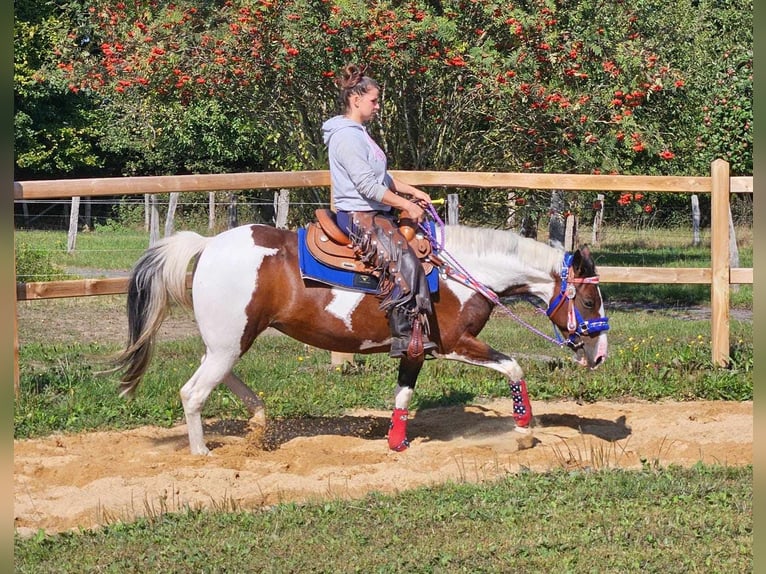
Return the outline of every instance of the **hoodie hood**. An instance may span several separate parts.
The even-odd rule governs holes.
[[[327,145],[334,134],[340,130],[346,128],[352,128],[364,131],[363,126],[357,122],[349,119],[342,115],[337,115],[325,121],[322,126],[323,139],[325,144]]]

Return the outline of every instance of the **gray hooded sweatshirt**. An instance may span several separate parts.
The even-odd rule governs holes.
[[[390,211],[391,207],[381,203],[384,192],[391,187],[391,178],[387,171],[387,160],[385,154],[368,134],[364,126],[341,115],[326,120],[322,127],[324,143],[328,146],[329,166],[331,177],[333,201],[335,208],[340,211]]]

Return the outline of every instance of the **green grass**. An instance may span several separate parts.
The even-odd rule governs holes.
[[[52,276],[27,275],[17,270],[17,280],[29,282],[73,279],[78,277],[78,273],[67,273],[66,268],[89,268],[99,271],[129,271],[149,244],[148,234],[143,231],[134,231],[122,229],[116,230],[106,227],[95,231],[78,233],[75,248],[71,253],[67,253],[67,233],[59,231],[14,231],[17,253],[21,248],[34,246],[35,250],[45,252],[57,272]]]
[[[689,469],[674,467],[624,471],[523,473],[484,485],[454,484],[406,491],[394,497],[373,493],[357,501],[328,501],[302,505],[282,504],[261,511],[207,512],[192,509],[174,514],[158,513],[129,524],[117,523],[97,531],[15,539],[16,573],[142,572],[183,573],[266,572],[382,572],[434,573],[439,572],[552,572],[563,573],[690,572],[723,573],[752,571],[753,488],[752,467],[730,468],[698,465]]]
[[[689,231],[683,228],[675,229],[635,229],[628,227],[607,230],[607,236],[599,247],[592,248],[597,266],[633,267],[696,268],[711,266],[711,258],[709,234],[702,237],[699,246],[693,246]],[[621,301],[665,307],[700,305],[710,305],[710,286],[703,284],[655,284],[612,283],[601,285],[604,295],[608,301]],[[738,228],[735,232],[738,241],[739,267],[748,268],[753,267],[752,228]],[[730,305],[735,308],[752,309],[752,285],[731,286]],[[580,233],[583,238],[590,237],[590,231],[581,229]]]

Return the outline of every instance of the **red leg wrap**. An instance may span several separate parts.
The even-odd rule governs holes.
[[[513,417],[518,427],[526,428],[530,425],[532,418],[532,409],[527,390],[527,385],[524,379],[509,384],[513,403]]]
[[[408,409],[394,409],[393,411],[388,438],[389,449],[400,452],[409,448],[409,442],[406,437],[406,432],[408,420]]]

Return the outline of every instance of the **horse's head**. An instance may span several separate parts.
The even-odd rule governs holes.
[[[595,266],[588,247],[583,247],[572,254],[566,253],[560,276],[556,281],[557,287],[547,310],[547,315],[565,337],[565,342],[575,353],[577,361],[584,366],[595,368],[604,361],[607,355],[607,331],[609,327],[598,282]]]

